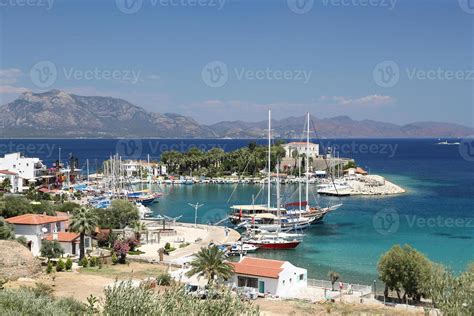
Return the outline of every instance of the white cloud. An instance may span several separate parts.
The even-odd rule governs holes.
[[[363,97],[355,98],[343,96],[323,96],[319,98],[319,102],[328,102],[332,104],[347,106],[366,106],[392,104],[396,99],[390,96],[380,95],[368,95]]]
[[[16,83],[18,79],[22,74],[22,70],[14,68],[9,68],[11,69],[0,69],[0,85],[10,85]]]
[[[8,85],[0,85],[0,94],[19,94],[24,92],[29,91],[29,89],[22,87],[16,87]]]

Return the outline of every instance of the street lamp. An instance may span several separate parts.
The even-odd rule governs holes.
[[[197,227],[197,216],[198,208],[203,206],[205,204],[201,204],[197,203],[195,204],[189,203],[187,204],[195,209],[195,220],[194,227]]]

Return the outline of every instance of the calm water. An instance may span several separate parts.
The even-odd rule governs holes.
[[[294,264],[308,269],[311,278],[325,278],[328,270],[338,271],[347,281],[368,283],[376,277],[376,265],[380,255],[394,244],[408,243],[426,254],[430,259],[448,265],[456,271],[464,269],[474,256],[474,184],[474,162],[462,159],[457,146],[435,146],[436,140],[321,140],[324,146],[337,146],[341,156],[354,158],[362,166],[374,173],[380,174],[407,189],[407,194],[391,197],[348,197],[342,199],[343,207],[328,215],[323,223],[308,230],[304,241],[297,249],[288,251],[259,252],[258,255],[270,258],[290,260]],[[57,159],[60,147],[63,160],[71,153],[78,157],[82,165],[89,159],[91,171],[116,151],[131,158],[146,158],[148,153],[152,159],[157,159],[162,151],[170,149],[186,150],[193,146],[208,149],[218,146],[227,151],[247,145],[248,140],[20,140],[0,140],[0,156],[9,151],[23,151],[29,156],[40,157],[49,165]],[[204,223],[213,222],[226,216],[229,205],[239,203],[250,204],[252,195],[258,196],[261,186],[255,185],[195,185],[191,186],[162,186],[162,190],[167,193],[153,208],[155,212],[174,216],[183,215],[182,221],[194,222],[194,210],[187,204],[199,202],[205,205],[199,209],[198,221]],[[297,194],[290,198],[297,186],[285,185],[282,189],[287,200],[297,199]],[[330,202],[338,202],[336,198],[316,198],[322,206]],[[265,193],[259,195],[261,202]]]

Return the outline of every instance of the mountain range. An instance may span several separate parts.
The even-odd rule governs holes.
[[[14,101],[0,107],[0,138],[7,138],[118,138],[122,137],[131,138],[265,138],[268,121],[253,122],[235,121],[227,121],[209,125],[200,124],[192,118],[172,113],[161,114],[147,111],[122,99],[98,96],[82,96],[70,94],[56,89],[42,93],[25,92]],[[318,136],[323,138],[386,137],[412,138],[421,137],[447,138],[464,137],[474,134],[474,128],[450,123],[428,122],[419,122],[403,125],[367,120],[356,121],[346,116],[321,119],[311,116],[311,129],[316,131]],[[303,133],[305,118],[301,116],[272,121],[273,136],[281,138],[300,138]]]

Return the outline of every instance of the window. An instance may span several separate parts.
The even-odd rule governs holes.
[[[256,278],[252,278],[248,277],[238,276],[238,287],[247,287],[258,288],[258,279]]]
[[[299,277],[300,282],[301,281],[304,280],[304,274],[300,274]]]

